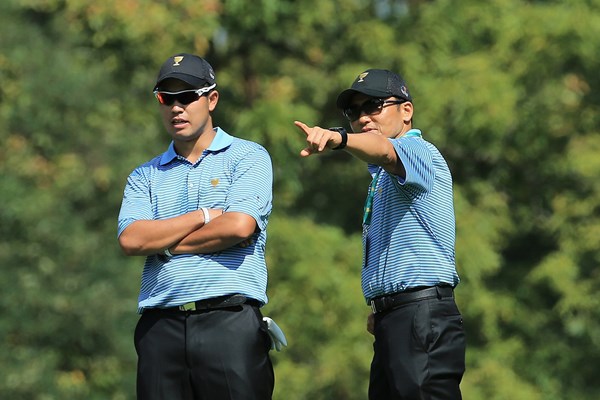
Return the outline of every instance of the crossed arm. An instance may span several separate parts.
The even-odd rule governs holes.
[[[187,254],[209,253],[223,250],[239,244],[245,244],[255,231],[257,227],[256,221],[249,215],[238,212],[230,212],[224,213],[219,209],[209,209],[210,222],[205,225],[203,212],[199,210],[194,211],[172,218],[161,220],[139,220],[132,223],[125,229],[119,237],[119,243],[124,253],[131,256],[142,256],[163,253],[166,248],[173,254]]]

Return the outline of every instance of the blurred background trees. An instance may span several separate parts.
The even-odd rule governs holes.
[[[368,310],[360,292],[360,217],[369,178],[363,164],[343,153],[301,160],[302,135],[291,123],[296,120],[327,127],[346,124],[335,108],[335,98],[364,68],[375,67],[399,71],[408,81],[415,103],[417,127],[446,155],[454,176],[457,223],[457,262],[462,281],[456,292],[468,329],[468,369],[462,385],[466,399],[592,399],[600,396],[596,365],[600,362],[600,249],[600,90],[600,0],[526,1],[318,0],[164,0],[10,0],[0,3],[0,317],[0,399],[133,399],[136,358],[132,338],[142,259],[122,256],[116,242],[116,220],[126,177],[134,167],[166,149],[169,139],[162,129],[151,91],[161,62],[176,52],[192,52],[208,58],[216,70],[221,100],[214,118],[227,132],[262,143],[271,153],[275,169],[275,203],[269,229],[270,302],[263,310],[283,327],[291,345],[273,356],[276,378],[275,399],[365,399],[373,339],[364,330]]]

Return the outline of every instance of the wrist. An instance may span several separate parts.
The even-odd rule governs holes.
[[[204,219],[204,225],[208,224],[210,221],[211,220],[210,215],[208,208],[204,207],[201,208],[201,209]]]
[[[342,127],[330,127],[332,128],[327,128],[332,131],[337,131],[341,136],[341,143],[337,146],[331,149],[334,150],[341,150],[345,148],[347,143],[348,137],[347,131]]]

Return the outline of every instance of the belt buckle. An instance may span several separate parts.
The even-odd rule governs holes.
[[[179,309],[182,311],[194,311],[196,310],[196,306],[195,302],[191,302],[179,306]]]

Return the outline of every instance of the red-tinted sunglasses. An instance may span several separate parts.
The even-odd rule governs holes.
[[[155,90],[153,93],[159,102],[161,104],[169,106],[172,106],[176,101],[183,105],[187,105],[193,102],[198,100],[200,97],[209,92],[216,87],[216,83],[210,86],[197,89],[186,90],[175,92],[171,92]]]

